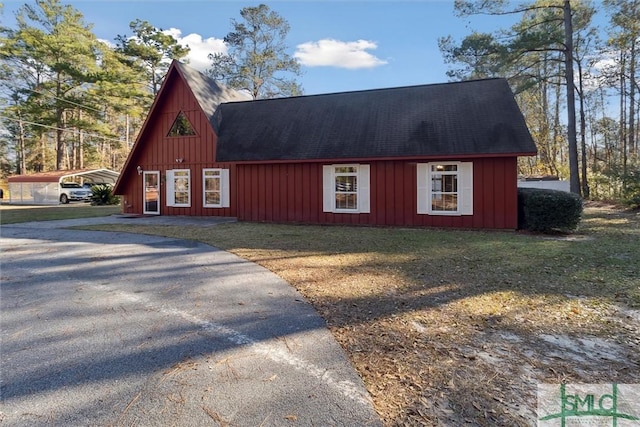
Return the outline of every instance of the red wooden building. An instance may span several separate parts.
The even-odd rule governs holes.
[[[122,196],[126,213],[169,215],[228,216],[245,221],[515,229],[517,225],[517,156],[535,155],[536,148],[506,80],[497,79],[263,100],[249,100],[179,62],[174,61],[115,187],[115,193]]]

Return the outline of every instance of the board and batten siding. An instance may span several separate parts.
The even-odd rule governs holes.
[[[414,226],[503,229],[517,229],[517,168],[516,157],[463,159],[473,162],[473,215],[426,215],[417,213],[417,162],[394,160],[359,162],[370,165],[370,213],[339,213],[323,212],[323,166],[330,163],[238,164],[235,176],[237,199],[237,217],[240,221],[313,223],[394,226]]]
[[[231,163],[215,163],[216,144],[217,138],[200,106],[183,80],[175,77],[167,82],[163,90],[168,96],[160,97],[160,102],[153,108],[153,115],[146,124],[144,134],[138,142],[134,158],[130,159],[133,173],[130,174],[125,190],[122,195],[124,213],[134,213],[141,214],[143,210],[143,177],[135,172],[136,166],[140,165],[144,171],[160,171],[160,189],[161,199],[160,215],[217,216],[235,217],[235,192],[231,191],[230,208],[203,208],[203,185],[202,170],[208,168],[218,168],[229,169],[230,182],[235,182],[235,165]],[[166,170],[189,169],[191,178],[191,207],[176,207],[166,206]],[[196,132],[195,136],[166,137],[176,118],[182,110]]]

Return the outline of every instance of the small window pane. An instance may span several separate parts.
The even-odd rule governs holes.
[[[184,136],[189,136],[197,134],[188,120],[183,112],[180,112],[171,127],[167,136],[171,137]]]
[[[457,194],[434,194],[432,197],[432,210],[437,211],[452,211],[454,212],[458,210]]]
[[[444,176],[443,177],[443,187],[442,191],[447,192],[457,192],[457,175],[446,175]]]
[[[344,173],[356,173],[357,171],[357,167],[353,166],[349,167],[336,167],[335,169],[335,173],[339,174]]]
[[[336,209],[357,209],[357,198],[356,194],[349,194],[341,193],[336,195]]]
[[[189,202],[189,194],[185,192],[176,192],[175,195],[175,203],[178,204],[188,204]]]
[[[187,191],[189,188],[189,182],[188,178],[177,178],[175,181],[175,186],[176,192],[180,192]]]
[[[357,176],[344,175],[346,176],[337,176],[335,181],[336,185],[336,191],[341,192],[353,192],[357,191]]]
[[[208,191],[220,191],[220,179],[212,178],[210,178],[205,180],[205,190]]]
[[[446,165],[432,165],[431,168],[432,172],[444,172],[457,171],[457,165],[453,165],[450,164]]]
[[[432,175],[432,191],[435,192],[441,192],[443,188],[443,178],[441,174],[436,174]]]
[[[206,199],[205,203],[208,205],[219,205],[221,202],[220,197],[220,193],[216,192],[209,192],[211,193],[206,193]]]

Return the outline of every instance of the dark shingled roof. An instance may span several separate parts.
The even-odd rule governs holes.
[[[203,111],[211,123],[216,109],[220,104],[225,102],[244,101],[251,100],[251,97],[229,88],[219,83],[195,69],[183,64],[178,61],[174,61],[175,65],[196,98]]]
[[[212,123],[218,136],[217,161],[291,161],[321,159],[369,159],[373,158],[490,155],[535,155],[536,148],[506,79],[489,79],[462,82],[285,98],[221,104],[216,111]]]

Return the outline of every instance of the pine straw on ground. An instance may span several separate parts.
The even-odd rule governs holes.
[[[527,426],[536,424],[536,390],[539,383],[640,383],[640,213],[622,211],[606,205],[590,205],[579,229],[574,235],[553,237],[507,232],[274,225],[241,223],[216,226],[209,229],[133,227],[137,231],[199,240],[222,248],[270,269],[297,288],[318,310],[364,380],[384,425],[434,425]],[[102,226],[99,228],[132,231],[132,227]]]

